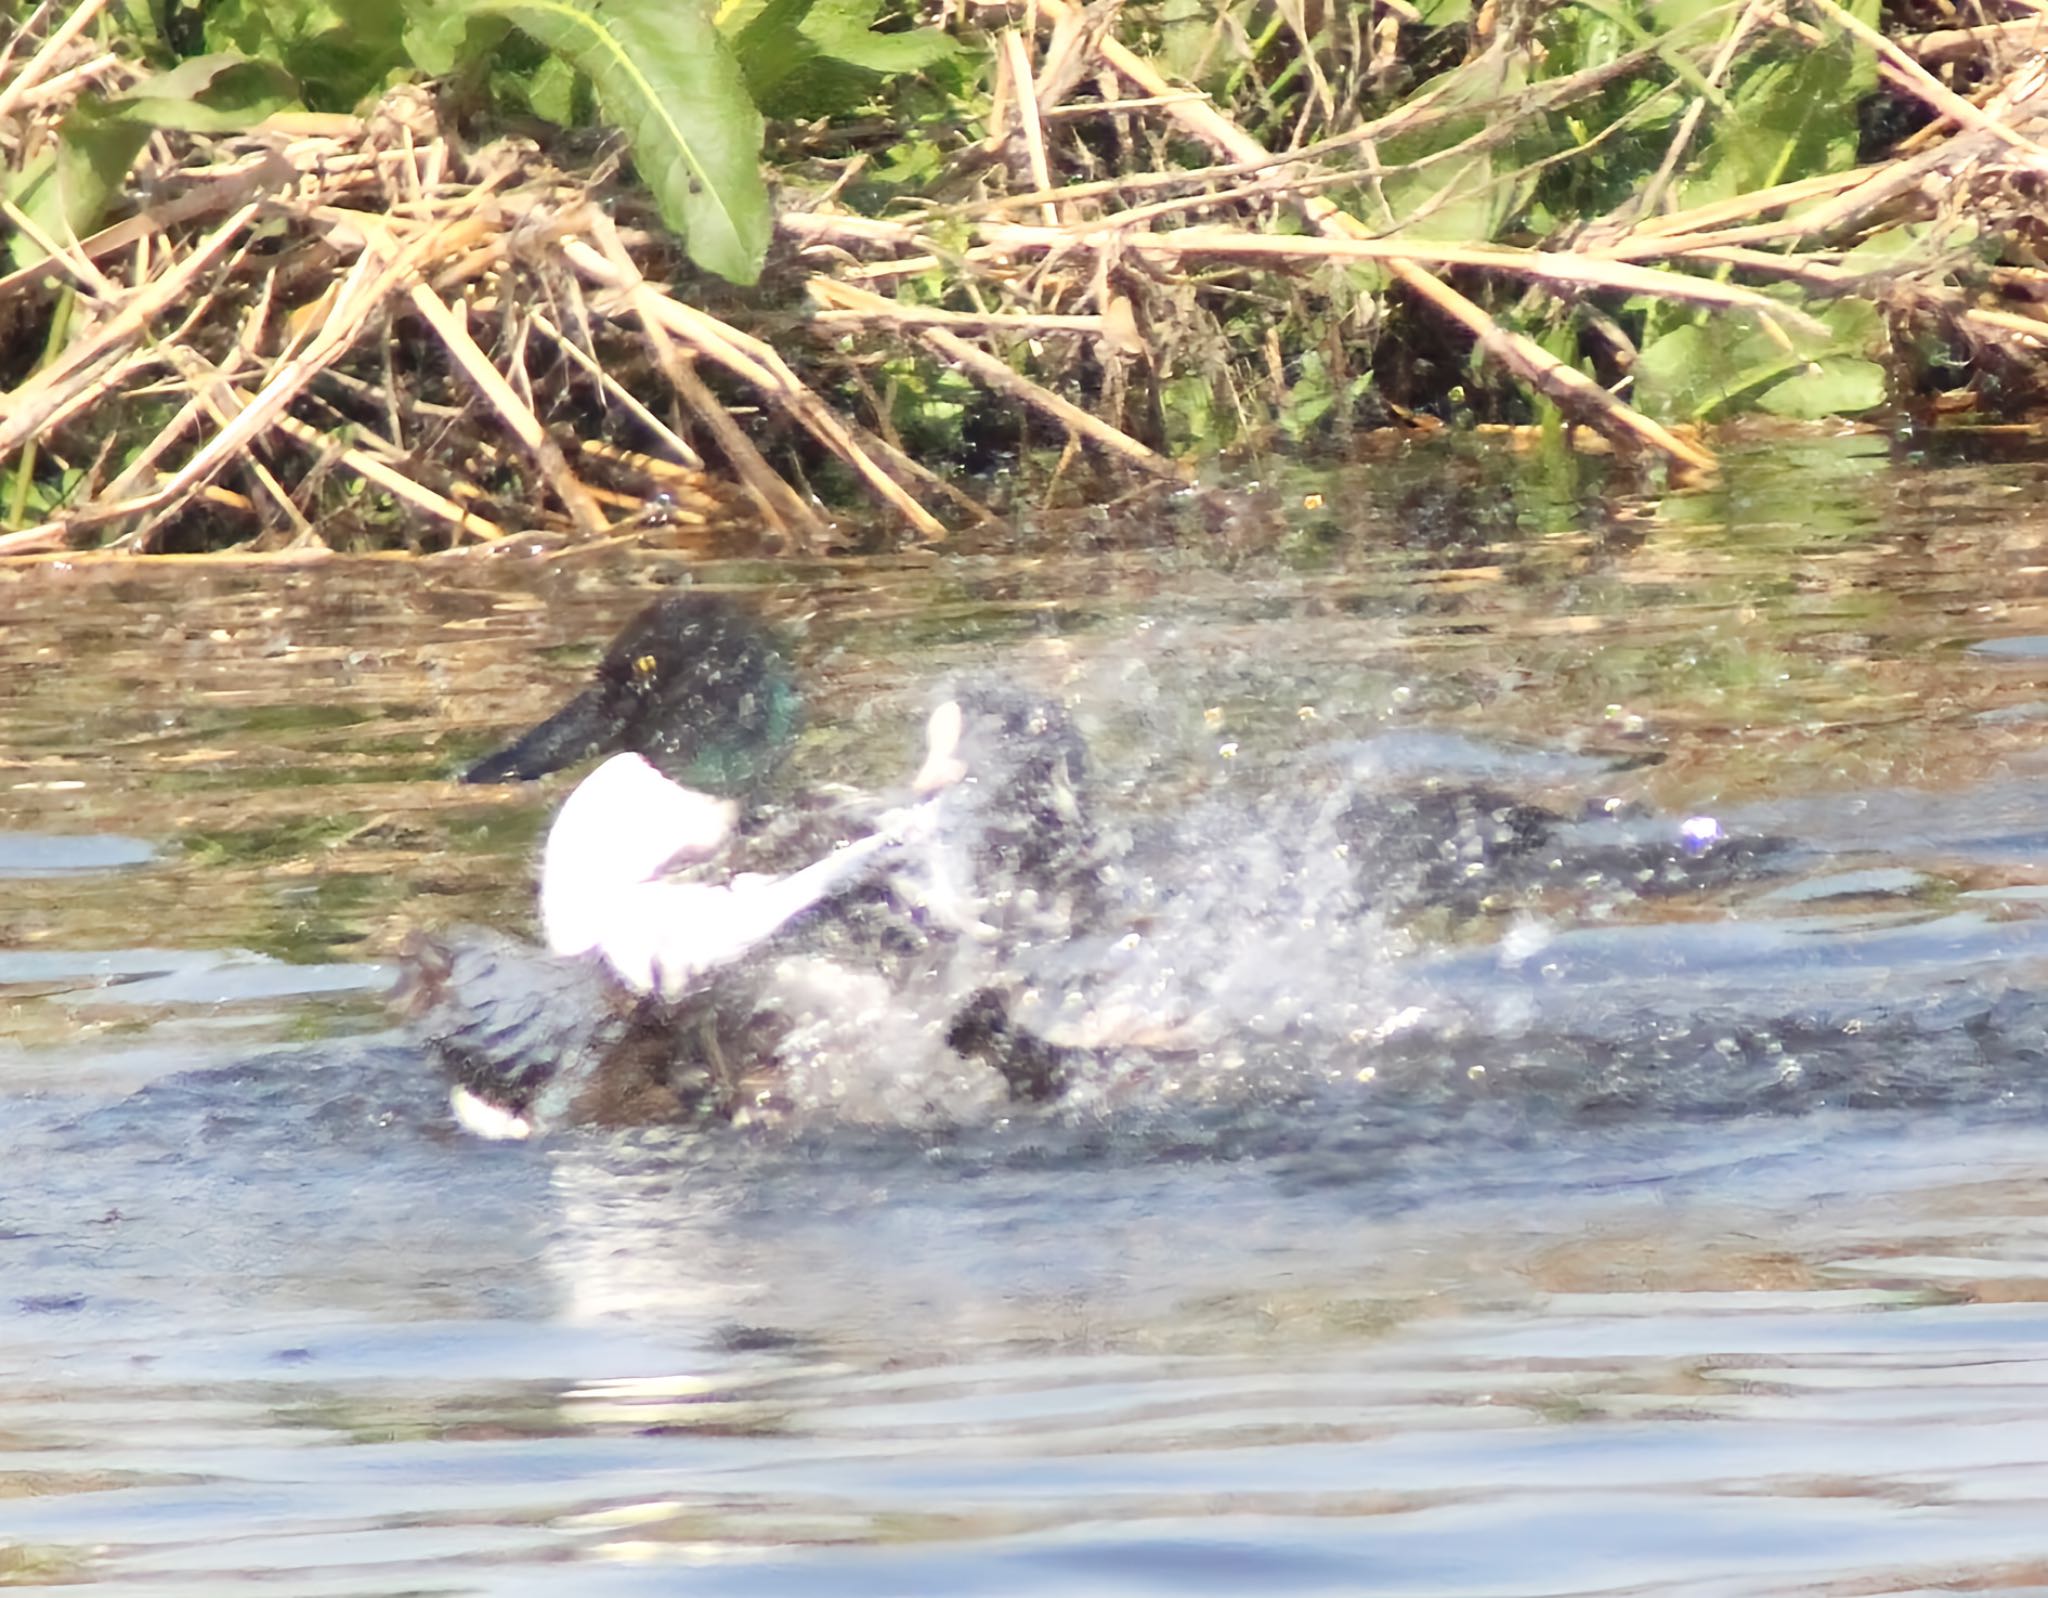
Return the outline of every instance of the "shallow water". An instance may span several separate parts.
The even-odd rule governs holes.
[[[1652,501],[1448,451],[1188,499],[1158,520],[1107,518],[1079,553],[981,552],[815,565],[763,587],[764,570],[646,552],[440,564],[0,569],[0,1584],[157,1593],[643,1593],[1894,1593],[2048,1585],[2048,916],[2047,461],[1907,458],[1881,440],[1840,437],[1738,457],[1720,491]],[[1318,758],[1372,759],[1506,785],[1574,816],[1557,874],[1406,904],[1349,991],[1296,949],[1291,976],[1369,1035],[1343,1052],[1264,1041],[1218,1082],[1145,1081],[1109,1102],[949,1129],[802,1122],[778,1131],[578,1133],[507,1147],[454,1133],[438,1087],[376,1003],[407,924],[530,925],[532,843],[565,787],[486,793],[443,780],[502,731],[548,708],[644,590],[685,575],[745,587],[792,631],[816,696],[798,773],[881,784],[907,770],[929,684],[955,669],[993,668],[1061,694],[1090,738],[1110,800],[1137,824],[1230,822]],[[1694,816],[1769,851],[1655,894],[1591,865]]]

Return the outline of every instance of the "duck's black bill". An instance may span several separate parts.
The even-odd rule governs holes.
[[[490,784],[532,780],[595,755],[611,753],[621,747],[620,727],[600,688],[592,688],[574,699],[510,745],[483,758],[461,775],[462,783]]]

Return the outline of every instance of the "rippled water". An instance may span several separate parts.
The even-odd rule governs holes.
[[[1652,502],[1444,451],[1189,500],[1159,521],[1107,518],[1078,553],[964,552],[768,572],[653,553],[395,565],[0,568],[0,1584],[159,1593],[1108,1593],[1893,1593],[2048,1586],[2048,807],[2047,463],[1900,458],[1881,440],[1842,437],[1736,459],[1722,488]],[[1755,865],[1646,897],[1589,868],[1413,908],[1368,988],[1341,997],[1382,1019],[1359,1072],[1255,1050],[1236,1093],[1172,1091],[949,1131],[806,1123],[785,1131],[575,1133],[525,1147],[469,1141],[375,999],[407,924],[529,925],[531,846],[563,787],[491,794],[444,781],[498,732],[548,707],[644,591],[684,575],[747,587],[792,630],[816,692],[802,775],[884,782],[904,771],[928,684],[959,667],[992,667],[1063,695],[1123,814],[1230,818],[1317,751],[1358,746],[1485,774],[1574,815],[1566,862],[1701,816],[1768,847]]]

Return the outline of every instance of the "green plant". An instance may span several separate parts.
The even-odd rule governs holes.
[[[241,129],[296,103],[290,76],[276,65],[221,53],[191,59],[115,95],[82,97],[60,124],[58,140],[29,161],[8,183],[9,196],[44,237],[58,243],[96,229],[151,133],[160,129],[214,132]],[[10,258],[17,267],[39,263],[48,253],[32,234],[22,230],[9,239]]]
[[[759,276],[773,220],[760,167],[763,114],[794,117],[844,112],[897,75],[920,71],[953,53],[953,42],[932,29],[876,30],[880,0],[737,0],[717,12],[704,0],[249,0],[220,0],[204,14],[206,53],[112,96],[85,95],[64,120],[56,143],[10,181],[8,195],[53,240],[81,235],[97,227],[152,130],[235,132],[284,109],[351,110],[406,77],[505,67],[495,81],[540,113],[566,123],[588,104],[587,84],[602,114],[618,125],[665,222],[682,237],[696,264],[742,285]],[[34,264],[45,253],[31,238],[20,235],[9,244],[15,265]],[[165,15],[156,46],[183,31]],[[520,48],[512,30],[540,49]]]
[[[950,54],[952,43],[931,29],[876,33],[877,0],[740,0],[715,12],[702,0],[418,0],[409,10],[404,42],[411,59],[428,74],[444,75],[497,49],[508,24],[544,46],[553,59],[540,70],[556,76],[528,98],[539,108],[573,104],[558,81],[564,64],[592,86],[600,111],[620,128],[665,223],[682,236],[695,263],[736,283],[753,283],[765,257],[772,218],[760,167],[763,115],[817,115],[845,109],[893,74],[918,71]]]

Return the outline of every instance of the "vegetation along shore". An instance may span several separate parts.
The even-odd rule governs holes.
[[[1234,450],[1347,446],[1362,433],[1512,424],[1543,448],[1619,451],[1663,481],[1713,472],[1715,426],[1746,416],[1906,425],[2026,421],[2041,399],[2048,151],[2048,21],[2026,0],[1427,0],[896,5],[892,0],[431,0],[216,0],[199,7],[46,0],[0,23],[0,555],[337,547],[435,550],[518,538],[686,540],[744,523],[789,552],[946,539],[1016,510],[1176,488]]]

